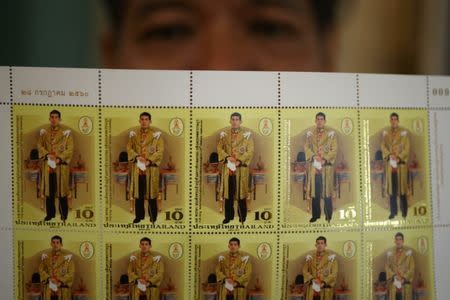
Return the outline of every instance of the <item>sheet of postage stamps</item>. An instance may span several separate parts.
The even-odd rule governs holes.
[[[275,278],[276,272],[276,237],[261,240],[257,235],[241,234],[218,234],[211,235],[206,239],[201,235],[196,235],[192,237],[193,252],[194,256],[192,269],[196,271],[191,284],[194,288],[193,299],[227,299],[235,297],[231,299],[279,299]]]
[[[105,233],[105,252],[106,272],[105,299],[111,300],[124,299],[131,299],[135,300],[144,299],[191,299],[188,295],[190,285],[188,281],[189,272],[188,265],[188,239],[186,235],[174,234],[128,233],[124,234],[110,233]]]
[[[13,105],[13,125],[14,193],[14,225],[23,226],[89,228],[95,227],[99,219],[97,207],[98,203],[99,165],[98,136],[98,109],[86,107],[50,106]]]
[[[330,299],[356,300],[361,298],[361,255],[360,232],[342,232],[338,235],[334,232],[323,232],[317,231],[308,233],[290,233],[281,235],[282,254],[281,259],[282,265],[279,269],[281,273],[282,293],[281,299],[297,300]]]
[[[4,133],[9,133],[4,162],[10,164],[12,173],[5,168],[3,186],[11,187],[11,195],[2,193],[9,207],[1,215],[11,217],[13,225],[6,217],[0,232],[5,239],[1,264],[11,279],[11,293],[19,300],[178,300],[185,299],[208,300],[428,300],[437,298],[435,277],[445,284],[446,265],[442,258],[434,260],[433,250],[439,249],[437,257],[445,256],[445,233],[449,225],[446,209],[448,139],[445,133],[449,109],[444,102],[446,82],[424,77],[347,74],[344,81],[333,74],[310,74],[193,72],[83,70],[0,68],[8,82],[11,103],[3,103]],[[138,97],[149,94],[163,97],[151,107]],[[331,84],[323,101],[323,92],[313,92],[322,86],[322,81]],[[376,87],[385,86],[379,102],[374,103]],[[408,82],[422,82],[428,85],[405,90]],[[78,88],[74,78],[82,75],[86,87]],[[345,98],[351,107],[338,108],[337,100]],[[302,98],[304,108],[283,105],[296,105],[296,96]],[[401,98],[395,105],[405,108],[388,108],[396,97]],[[262,95],[255,87],[262,86],[271,93]],[[225,106],[223,100],[233,94],[231,106]],[[140,86],[149,80],[153,83],[144,90]],[[311,84],[304,92],[297,88]]]
[[[345,109],[283,109],[281,113],[282,138],[281,179],[282,228],[291,228],[308,226],[315,227],[330,226],[349,227],[359,225],[361,218],[360,214],[361,204],[359,200],[360,189],[357,110]]]
[[[420,230],[396,229],[387,230],[380,232],[365,232],[364,250],[365,266],[369,269],[365,272],[366,276],[364,282],[365,287],[363,298],[372,300],[395,299],[413,300],[434,299],[434,285],[432,236],[432,232],[431,228],[423,228]]]
[[[153,108],[102,108],[103,135],[103,155],[104,175],[103,179],[104,193],[104,228],[109,229],[119,228],[140,229],[184,229],[188,220],[189,156],[189,110],[173,108],[169,109]]]
[[[25,300],[32,299],[41,299],[45,300],[58,299],[100,299],[99,284],[100,280],[99,249],[97,233],[86,233],[60,232],[28,231],[16,230],[14,238],[15,299]]]
[[[277,116],[276,111],[268,109],[253,110],[249,109],[196,109],[193,113],[194,131],[193,137],[195,148],[194,154],[195,168],[193,176],[195,183],[195,203],[194,214],[195,228],[204,229],[211,225],[215,228],[256,228],[264,224],[273,225],[275,221],[275,208],[277,197]]]
[[[432,215],[430,205],[431,201],[429,176],[428,115],[426,110],[367,110],[361,110],[361,143],[363,182],[364,216],[366,225],[407,224],[431,224]]]

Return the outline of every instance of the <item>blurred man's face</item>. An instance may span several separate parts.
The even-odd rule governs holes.
[[[60,124],[60,120],[61,120],[58,114],[51,114],[49,118],[50,124],[53,127],[55,127],[59,125]]]
[[[329,71],[333,69],[334,33],[321,34],[318,30],[312,8],[307,0],[183,0],[126,0],[123,18],[118,31],[107,34],[103,41],[103,60],[106,67],[117,68],[188,69],[233,70],[285,70],[308,71]]]
[[[234,116],[230,118],[230,123],[232,128],[236,128],[235,129],[240,127],[241,123],[241,119],[237,116]]]
[[[392,128],[397,128],[399,124],[399,121],[397,117],[395,116],[391,116],[390,119],[390,123]]]
[[[141,252],[145,253],[149,252],[149,251],[151,247],[150,243],[147,241],[142,241],[141,243],[140,241],[140,246]]]
[[[62,244],[59,239],[54,239],[52,240],[51,241],[51,247],[54,252],[57,252],[61,250],[62,246]]]
[[[321,129],[324,128],[326,122],[324,117],[320,115],[316,117],[316,122],[315,122],[317,127]]]
[[[401,236],[397,236],[396,238],[395,236],[395,244],[397,248],[402,248],[404,243],[404,241],[402,237]]]
[[[141,116],[139,120],[139,122],[142,128],[148,128],[151,122],[148,116]]]
[[[317,240],[315,246],[317,251],[320,253],[324,251],[326,247],[326,244],[324,240]]]
[[[228,247],[230,252],[233,253],[237,253],[240,247],[237,241],[231,241],[230,243],[229,241]]]

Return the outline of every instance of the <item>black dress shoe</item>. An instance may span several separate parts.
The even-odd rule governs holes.
[[[313,218],[315,217],[311,218],[309,222],[311,223],[316,222],[317,218]]]
[[[44,221],[50,221],[52,218],[53,217],[47,216],[44,218]]]
[[[226,224],[230,222],[230,219],[224,219],[222,223],[222,224]]]
[[[396,215],[392,214],[390,214],[389,217],[389,219],[391,219],[395,218]]]
[[[240,224],[241,223],[244,223],[246,220],[244,217],[243,219],[239,219]]]
[[[134,222],[135,224],[140,222],[142,220],[140,218],[136,218],[133,220],[133,224]]]

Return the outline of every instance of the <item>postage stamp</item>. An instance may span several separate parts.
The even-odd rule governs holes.
[[[111,300],[120,299],[188,299],[188,277],[189,271],[187,263],[188,244],[186,236],[174,234],[140,234],[130,233],[118,235],[111,233],[105,233],[105,250],[106,272],[105,299]]]
[[[428,141],[428,116],[426,110],[361,110],[361,143],[363,182],[364,216],[366,225],[409,224],[431,224]]]
[[[96,201],[98,190],[98,140],[97,136],[98,112],[97,108],[79,107],[68,107],[13,105],[14,145],[13,149],[14,167],[14,224],[23,226],[80,227],[88,228],[96,226],[97,217]]]
[[[189,203],[187,199],[189,183],[189,111],[185,109],[163,109],[106,108],[102,110],[104,133],[104,185],[105,215],[104,228],[157,229],[185,229]]]
[[[317,232],[313,233],[294,233],[284,234],[281,241],[283,249],[282,258],[282,267],[280,268],[282,280],[282,295],[281,299],[288,299],[292,300],[297,299],[314,299],[318,296],[321,299],[338,299],[355,300],[360,299],[361,292],[360,279],[360,267],[361,247],[360,240],[361,235],[357,232],[339,232],[339,234],[328,232]]]
[[[275,216],[277,165],[277,116],[275,110],[263,109],[256,110],[246,109],[216,109],[212,110],[196,109],[194,113],[194,128],[196,132],[193,136],[195,145],[195,175],[195,214],[194,218],[196,223],[194,228],[203,229],[212,224],[217,227],[230,229],[237,228],[252,228],[264,224],[273,226]]]
[[[420,230],[389,230],[381,232],[365,232],[365,255],[364,253],[365,261],[364,265],[371,269],[365,272],[366,276],[364,285],[369,288],[364,289],[364,299],[382,300],[383,299],[402,299],[406,300],[419,299],[434,299],[434,279],[432,257],[433,253],[432,244],[432,232],[430,228],[424,228]]]
[[[39,231],[33,232],[16,230],[15,235],[14,247],[15,269],[15,299],[41,299],[45,300],[56,299],[100,299],[98,285],[100,276],[99,272],[97,235],[93,233],[54,233]]]
[[[192,269],[196,271],[193,285],[195,290],[193,299],[217,299],[224,300],[232,296],[236,299],[279,299],[278,291],[275,289],[276,259],[276,238],[275,236],[262,240],[255,235],[209,235],[207,239],[203,236],[193,236],[194,257],[195,256]]]
[[[332,226],[347,227],[359,225],[361,219],[359,198],[360,188],[358,138],[357,111],[349,109],[326,109],[322,110],[312,109],[286,109],[281,111],[282,141],[281,174],[281,186],[282,228],[290,228],[303,227],[307,225],[313,227]]]

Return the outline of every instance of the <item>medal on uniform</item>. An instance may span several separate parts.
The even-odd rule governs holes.
[[[244,154],[246,150],[245,146],[241,146],[239,149],[240,154]]]

